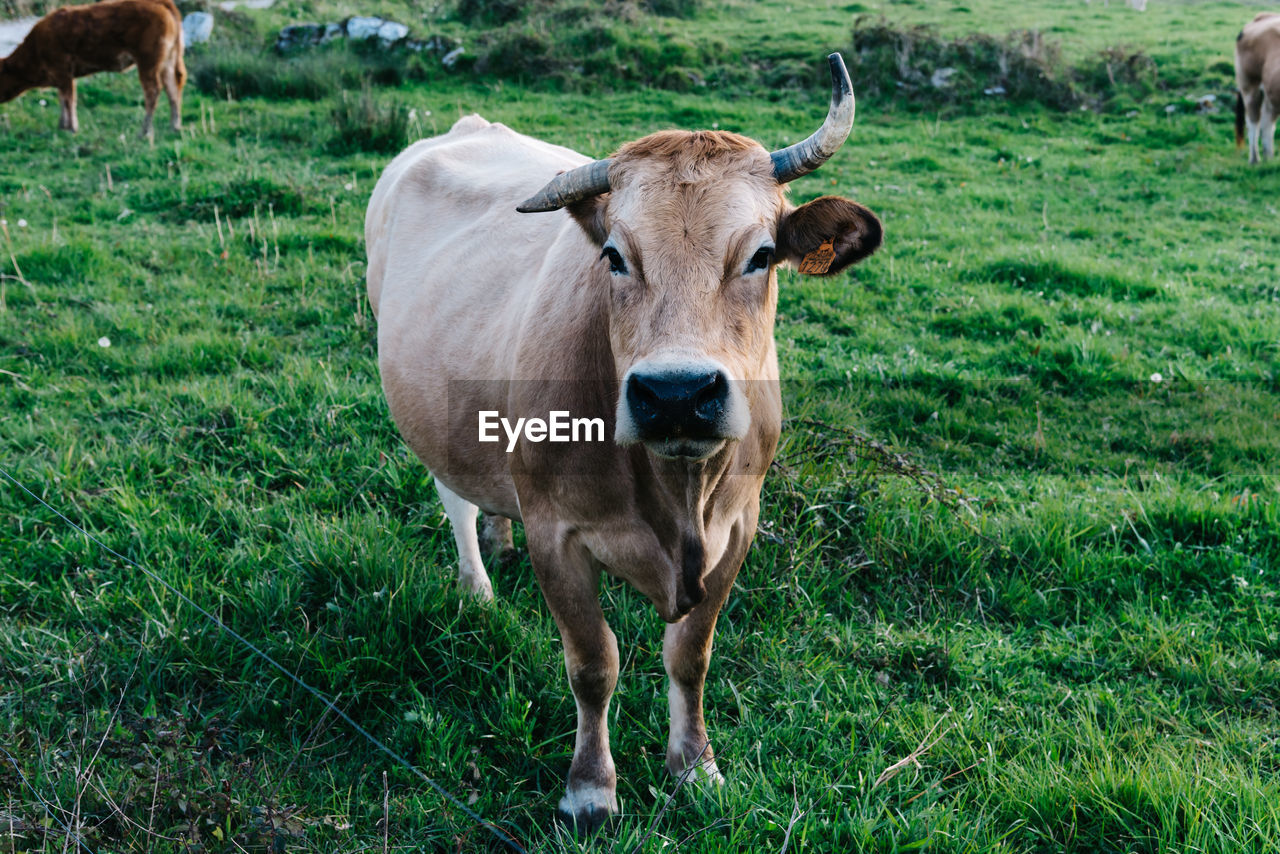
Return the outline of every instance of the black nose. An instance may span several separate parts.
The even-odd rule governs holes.
[[[722,438],[720,434],[729,393],[729,380],[721,371],[667,370],[653,373],[632,373],[627,382],[626,397],[629,409],[641,438],[651,440],[682,438],[699,439]]]

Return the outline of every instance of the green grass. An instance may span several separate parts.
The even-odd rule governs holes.
[[[52,92],[32,93],[3,107],[0,167],[0,465],[114,549],[155,572],[281,661],[433,778],[536,850],[687,851],[944,851],[1267,851],[1280,836],[1280,508],[1280,295],[1273,208],[1280,166],[1249,167],[1231,144],[1230,115],[1163,109],[1194,89],[1150,92],[1126,110],[1056,112],[1036,103],[932,111],[894,97],[862,99],[853,139],[828,166],[792,186],[797,202],[831,191],[857,198],[884,217],[885,247],[850,274],[828,281],[783,274],[777,336],[789,417],[779,463],[766,483],[763,527],[720,622],[706,698],[709,730],[729,785],[716,793],[676,787],[662,767],[666,715],[660,620],[637,593],[606,581],[604,605],[622,646],[623,676],[610,714],[623,818],[592,843],[568,841],[550,823],[572,752],[574,714],[557,637],[526,558],[494,571],[497,603],[478,607],[455,592],[453,540],[429,480],[389,423],[377,376],[374,323],[363,295],[363,211],[399,115],[411,138],[439,132],[470,111],[597,156],[656,128],[721,126],[780,146],[817,126],[828,96],[821,75],[776,91],[749,77],[683,93],[621,84],[566,92],[474,69],[362,88],[363,72],[310,93],[262,82],[261,98],[187,88],[185,134],[137,142],[138,86],[132,75],[98,76],[81,83],[80,135],[58,134]],[[0,499],[0,850],[73,851],[65,826],[79,826],[89,851],[360,850],[384,844],[427,850],[497,850],[484,831],[155,582],[85,539],[6,481]],[[939,17],[923,4],[703,4],[691,19],[668,19],[697,44],[708,33],[751,51],[819,70],[823,50],[849,44],[855,15],[883,12],[904,26],[933,17],[947,37],[1036,25],[1059,35],[1072,63],[1122,41],[1182,70],[1224,56],[1252,5],[1153,3],[1144,16],[1116,4],[981,2]],[[456,15],[385,4],[390,15],[466,33]],[[334,117],[373,129],[368,142],[335,149]],[[271,11],[326,20],[338,5]],[[909,464],[874,453],[860,435],[910,456]]]

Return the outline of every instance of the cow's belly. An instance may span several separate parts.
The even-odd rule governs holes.
[[[76,54],[73,60],[73,75],[77,77],[85,76],[101,72],[120,72],[127,71],[135,65],[136,59],[130,51],[118,50],[95,50]]]
[[[429,368],[442,353],[435,348],[411,348],[398,344],[380,345],[380,362],[384,389],[391,414],[407,444],[429,470],[451,490],[486,511],[520,520],[519,504],[511,477],[509,461],[504,442],[478,443],[480,412],[504,407],[500,398],[501,384],[490,380],[478,380]]]

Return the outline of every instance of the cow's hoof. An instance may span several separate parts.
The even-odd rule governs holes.
[[[612,824],[613,814],[602,808],[592,807],[578,814],[570,814],[561,809],[557,809],[557,820],[575,834],[581,836],[593,834]]]
[[[463,593],[483,602],[490,602],[494,600],[494,593],[489,578],[485,575],[476,574],[468,576],[461,576],[458,580],[459,586]]]
[[[590,834],[600,830],[610,824],[617,810],[614,792],[601,789],[591,790],[567,793],[560,801],[557,813],[558,820],[579,835]]]
[[[724,777],[713,762],[709,768],[702,766],[695,770],[691,776],[700,784],[710,789],[722,787],[725,785],[726,781]]]
[[[666,765],[669,772],[677,779],[683,779],[688,783],[699,783],[710,786],[721,786],[725,785],[725,779],[719,770],[714,757],[701,755],[694,760],[696,764],[691,769],[681,753],[669,750]],[[709,747],[705,752],[710,753]]]

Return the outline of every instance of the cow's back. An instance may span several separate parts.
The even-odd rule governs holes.
[[[588,161],[572,151],[527,137],[474,115],[458,121],[449,133],[413,144],[387,165],[372,194],[366,218],[368,296],[378,322],[379,366],[391,412],[406,440],[428,467],[462,495],[488,509],[514,514],[514,493],[507,485],[507,453],[496,443],[492,455],[449,460],[450,412],[468,414],[472,446],[478,409],[506,409],[504,383],[520,375],[514,360],[516,346],[543,277],[538,275],[558,252],[585,241],[567,214],[533,215],[516,213],[516,206],[558,173]]]
[[[156,60],[176,49],[181,54],[181,16],[172,0],[107,0],[94,4],[60,7],[42,18],[13,53],[11,59],[32,70],[32,79],[39,85],[52,85],[65,74],[80,76],[101,71],[120,71],[141,60],[140,52],[146,52],[148,59]]]
[[[509,286],[528,277],[507,277],[502,270],[486,270],[484,246],[492,248],[491,257],[509,261],[520,255],[530,262],[545,253],[548,244],[535,241],[551,239],[565,224],[564,217],[531,217],[515,212],[516,205],[560,171],[583,164],[587,159],[572,151],[527,137],[473,114],[459,120],[447,134],[413,143],[387,166],[374,189],[366,218],[369,296],[376,314],[381,315],[384,288],[393,304],[422,295],[419,288],[447,285],[415,262],[425,260],[457,259],[454,278],[488,277],[493,272]]]

